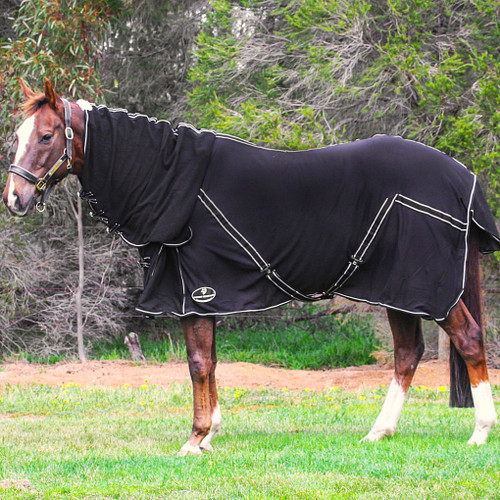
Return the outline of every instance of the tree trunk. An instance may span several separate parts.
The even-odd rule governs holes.
[[[448,335],[441,329],[439,330],[438,347],[438,359],[441,361],[449,361],[450,353],[450,340]]]
[[[79,358],[82,363],[85,363],[87,360],[84,342],[83,331],[83,311],[82,300],[85,276],[84,265],[84,249],[83,226],[83,215],[81,198],[77,196],[76,210],[73,202],[72,197],[68,188],[68,184],[65,182],[65,190],[74,216],[77,223],[78,245],[78,260],[79,272],[77,289],[75,295],[75,301],[77,320],[77,329],[76,333]]]
[[[84,270],[84,247],[83,228],[82,205],[81,199],[78,195],[77,200],[77,218],[78,240],[78,253],[79,275],[77,291],[75,297],[77,317],[77,338],[79,358],[82,363],[87,361],[84,343],[83,332],[83,320],[82,299],[85,275]]]
[[[147,361],[144,355],[140,344],[139,337],[135,332],[131,332],[130,334],[126,336],[124,342],[129,350],[133,361]]]

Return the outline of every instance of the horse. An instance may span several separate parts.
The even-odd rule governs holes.
[[[414,142],[386,136],[302,152],[284,152],[256,146],[240,139],[183,125],[173,129],[168,122],[82,101],[70,102],[58,95],[46,79],[43,92],[34,92],[23,82],[25,120],[17,131],[18,146],[2,197],[7,208],[14,216],[26,216],[36,208],[42,211],[52,188],[68,174],[78,175],[83,187],[80,196],[88,201],[94,216],[140,251],[145,281],[144,292],[138,309],[149,314],[164,313],[166,308],[181,318],[193,391],[193,424],[190,436],[179,452],[180,456],[212,451],[212,440],[222,426],[215,374],[217,362],[215,324],[216,315],[275,307],[293,299],[312,302],[337,295],[385,306],[394,342],[394,375],[379,415],[364,440],[374,442],[394,434],[411,381],[424,350],[421,318],[433,319],[451,337],[451,406],[475,406],[475,427],[468,444],[483,445],[497,420],[488,376],[481,323],[480,252],[500,250],[498,233],[475,176],[459,163],[437,150]],[[150,167],[157,160],[161,167]]]

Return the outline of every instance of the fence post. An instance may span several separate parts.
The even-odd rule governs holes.
[[[450,341],[449,337],[446,332],[441,329],[439,330],[438,345],[438,359],[441,361],[449,361],[450,351]]]

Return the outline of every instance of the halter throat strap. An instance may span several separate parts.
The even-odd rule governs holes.
[[[12,163],[9,168],[9,172],[21,176],[29,182],[35,185],[37,193],[39,194],[40,198],[36,205],[37,210],[42,211],[45,209],[45,202],[48,198],[54,186],[66,176],[55,180],[49,185],[49,183],[62,165],[67,162],[66,172],[71,171],[72,165],[72,142],[74,138],[74,133],[71,127],[71,108],[70,104],[66,99],[62,98],[64,106],[65,136],[66,147],[63,153],[60,157],[43,177],[38,177],[26,169]]]

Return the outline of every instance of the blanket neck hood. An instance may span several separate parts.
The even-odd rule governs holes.
[[[84,150],[85,160],[83,173],[81,178],[82,188],[80,196],[88,201],[94,216],[108,225],[108,231],[117,231],[126,242],[134,246],[144,246],[151,242],[177,245],[189,238],[189,220],[200,188],[203,181],[212,150],[215,134],[207,131],[200,131],[188,125],[180,125],[174,129],[169,122],[139,114],[130,114],[125,110],[118,110],[86,104],[84,108],[86,121]]]

